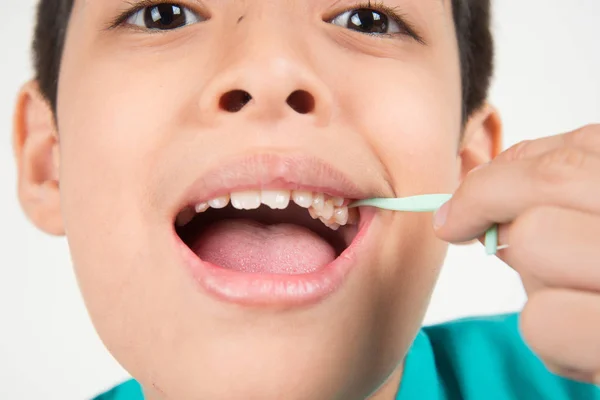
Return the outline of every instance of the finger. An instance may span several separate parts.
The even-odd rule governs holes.
[[[466,242],[480,236],[495,223],[508,223],[528,209],[539,206],[550,205],[600,214],[600,156],[572,148],[559,148],[532,159],[520,160],[512,162],[494,162],[473,174],[467,176],[450,201],[436,213],[436,230],[439,237],[448,242],[457,243]]]
[[[510,266],[506,260],[508,251],[510,247],[509,234],[508,232],[512,224],[499,225],[498,234],[498,250],[496,256],[504,261]],[[518,271],[523,286],[527,294],[530,295],[547,287],[544,283],[540,282],[537,278],[526,271]],[[477,238],[480,243],[485,245],[485,234]]]
[[[584,292],[559,289],[547,289],[532,296],[526,305],[521,315],[520,328],[525,340],[532,349],[544,362],[557,368],[574,371],[578,371],[580,376],[592,376],[600,371],[600,341],[598,335],[600,331],[600,295]]]
[[[512,223],[501,226],[499,230],[499,244],[508,247],[498,252],[498,257],[522,275],[535,280],[546,286],[600,292],[600,215],[593,215],[575,210],[553,207],[539,207],[530,209],[515,219]]]
[[[567,147],[574,148],[600,155],[600,124],[586,126],[571,132],[528,141],[521,142],[511,147],[496,157],[495,161],[506,162],[533,158],[553,150],[563,147]]]

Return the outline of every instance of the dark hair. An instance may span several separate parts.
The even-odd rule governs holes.
[[[452,0],[453,14],[460,55],[463,95],[463,122],[475,111],[483,105],[486,100],[493,71],[493,60],[494,50],[490,17],[490,0]],[[48,100],[54,111],[56,110],[58,78],[66,33],[74,0],[40,0],[38,5],[37,20],[33,44],[33,48],[36,78],[43,96]]]

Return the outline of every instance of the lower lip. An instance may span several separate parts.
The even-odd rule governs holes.
[[[348,248],[335,260],[318,271],[308,274],[289,275],[279,274],[255,274],[232,271],[202,260],[184,243],[174,231],[174,235],[177,241],[177,245],[183,257],[184,263],[190,272],[192,277],[204,291],[222,301],[248,306],[277,306],[292,307],[304,306],[320,302],[340,288],[357,262],[357,253],[362,250],[365,245],[365,240],[372,222],[376,214],[375,210],[369,207],[360,209],[360,220],[358,233]]]

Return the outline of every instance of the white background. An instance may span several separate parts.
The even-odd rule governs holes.
[[[15,193],[15,172],[10,141],[13,103],[18,87],[31,76],[29,51],[33,25],[34,0],[1,0],[0,46],[0,212],[0,399],[13,400],[28,399],[85,399],[125,379],[127,375],[105,350],[92,328],[76,285],[65,240],[47,237],[35,230],[21,213]],[[519,141],[567,131],[600,119],[600,0],[504,0],[496,1],[495,30],[497,45],[497,71],[491,97],[503,114],[507,147]],[[462,316],[513,311],[521,308],[525,299],[518,277],[497,259],[485,257],[482,245],[451,249],[426,322],[431,323]]]

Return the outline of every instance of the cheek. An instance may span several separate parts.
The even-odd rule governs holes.
[[[154,211],[150,192],[155,188],[148,187],[153,177],[161,173],[164,155],[173,146],[174,138],[181,136],[183,112],[187,110],[194,90],[186,79],[177,78],[186,74],[177,63],[168,62],[136,61],[135,57],[111,54],[95,58],[91,56],[72,57],[66,56],[61,78],[58,115],[65,175],[61,177],[70,193],[65,201],[76,201],[72,208],[77,209],[85,201],[87,208],[87,216],[115,220],[125,219],[142,220],[141,216],[153,218]]]
[[[58,117],[61,140],[61,188],[64,219],[75,268],[88,306],[94,315],[106,315],[132,302],[132,293],[144,293],[157,282],[168,278],[162,269],[151,273],[142,270],[156,263],[156,254],[148,250],[149,245],[156,237],[158,227],[167,233],[165,215],[159,214],[152,200],[151,176],[159,171],[162,155],[173,132],[174,118],[178,118],[176,111],[182,109],[181,101],[174,97],[172,93],[184,93],[185,88],[176,88],[160,83],[167,70],[173,75],[173,66],[156,66],[150,69],[128,68],[129,74],[119,65],[119,61],[87,60],[83,54],[80,60],[67,57],[61,76]]]
[[[399,66],[397,61],[388,66],[384,65],[378,69],[378,79],[363,79],[356,82],[363,87],[355,88],[355,92],[341,98],[356,98],[356,92],[361,93],[362,102],[349,102],[344,105],[348,110],[346,115],[351,116],[353,125],[361,128],[363,133],[374,146],[380,158],[387,168],[398,197],[429,193],[450,193],[454,191],[458,177],[458,165],[457,153],[461,128],[461,91],[459,79],[453,76],[459,71],[416,64]]]
[[[458,182],[460,165],[457,153],[461,128],[461,90],[457,69],[437,65],[407,64],[396,61],[388,64],[384,61],[376,68],[378,77],[357,79],[345,95],[340,95],[340,99],[353,99],[343,103],[344,113],[353,127],[358,127],[380,159],[397,196],[401,197],[433,193],[453,193]],[[389,324],[398,330],[411,322],[418,325],[427,308],[428,302],[448,247],[434,236],[432,225],[432,213],[391,213],[385,217],[389,228],[385,243],[394,245],[382,246],[382,259],[398,261],[380,267],[381,280],[380,291],[388,296],[383,303],[391,305]],[[356,101],[356,96],[360,93],[361,101]]]

